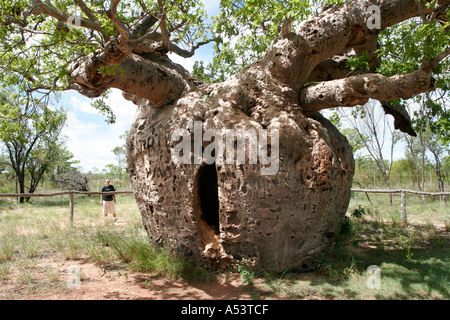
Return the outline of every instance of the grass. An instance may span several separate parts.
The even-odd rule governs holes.
[[[298,274],[287,271],[281,276],[261,273],[262,281],[254,280],[252,285],[245,286],[255,298],[269,295],[274,293],[295,299],[409,299],[419,299],[424,300],[441,299],[448,300],[450,296],[450,254],[448,222],[450,215],[449,206],[428,198],[427,208],[423,207],[421,199],[408,198],[408,226],[403,225],[397,205],[400,209],[400,200],[394,202],[392,208],[387,204],[387,195],[370,195],[372,204],[361,194],[356,194],[351,201],[346,218],[337,241],[329,250],[326,257],[320,261],[317,271],[306,274]],[[377,266],[380,270],[380,288],[374,288],[368,284],[370,277],[367,269],[371,266]]]
[[[144,272],[174,278],[196,279],[204,277],[206,273],[200,268],[193,266],[184,260],[174,257],[165,250],[153,247],[149,242],[141,221],[141,218],[133,197],[121,195],[116,205],[118,219],[122,222],[119,227],[111,222],[105,224],[97,197],[78,197],[75,202],[75,214],[73,227],[69,228],[68,213],[68,200],[56,199],[52,202],[48,200],[38,200],[28,204],[20,205],[9,203],[0,204],[0,282],[13,279],[19,285],[32,284],[35,280],[36,265],[40,260],[50,257],[71,260],[87,259],[99,266],[116,266],[123,265],[131,270]],[[60,277],[61,273],[57,270],[47,267],[45,271],[46,283],[62,283]]]
[[[301,274],[286,271],[281,274],[272,274],[265,271],[250,270],[243,266],[238,267],[243,291],[248,292],[255,299],[278,296],[294,299],[450,299],[449,275],[450,265],[449,226],[450,210],[448,205],[442,204],[429,198],[424,209],[421,199],[408,196],[407,208],[409,225],[404,227],[400,218],[400,199],[394,198],[394,206],[388,207],[386,195],[370,195],[371,204],[363,194],[355,194],[351,201],[346,219],[338,239],[325,258],[318,262],[318,268],[313,272]],[[19,205],[11,201],[0,201],[0,284],[12,283],[27,288],[27,293],[32,294],[40,290],[63,290],[64,286],[60,270],[47,266],[43,270],[38,263],[47,259],[59,259],[68,260],[87,259],[99,266],[112,266],[117,268],[121,274],[136,271],[173,278],[208,281],[211,276],[221,278],[223,274],[206,271],[172,255],[166,250],[152,246],[149,242],[133,197],[120,195],[116,206],[121,226],[104,223],[97,197],[81,196],[75,197],[74,227],[68,227],[68,199],[61,197],[50,199],[35,199],[29,204]],[[368,287],[368,266],[380,267],[381,274],[379,290]]]

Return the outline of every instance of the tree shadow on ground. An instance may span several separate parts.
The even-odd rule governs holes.
[[[449,269],[450,261],[450,248],[447,237],[440,237],[439,245],[434,247],[431,241],[426,245],[421,243],[415,248],[403,248],[396,245],[387,246],[382,250],[375,246],[359,246],[348,242],[329,255],[323,263],[313,272],[302,273],[288,272],[285,277],[278,275],[263,279],[264,286],[251,284],[243,286],[243,290],[247,291],[254,297],[263,297],[278,296],[280,292],[287,293],[286,297],[292,299],[393,299],[398,300],[423,299],[450,299]],[[372,265],[380,267],[381,273],[381,290],[369,290],[367,286],[368,273],[367,268]],[[300,281],[304,286],[299,286]]]
[[[352,272],[363,276],[367,274],[367,267],[374,265],[380,267],[381,275],[380,281],[385,290],[378,291],[374,294],[374,298],[379,299],[435,299],[437,295],[445,299],[450,299],[449,265],[450,263],[450,249],[446,248],[439,249],[411,249],[408,253],[412,255],[407,258],[405,249],[391,249],[380,253],[379,249],[375,249],[356,254],[353,256],[356,262]],[[348,298],[358,297],[359,293],[352,289],[344,288],[349,280],[341,279],[338,281],[334,281],[328,277],[323,277],[311,281],[309,285],[318,287],[328,285],[323,293],[332,297],[336,290],[340,288]],[[345,265],[339,267],[345,271]]]
[[[439,293],[445,299],[450,299],[450,287],[449,276],[450,250],[446,249],[440,250],[428,250],[422,249],[420,250],[412,250],[413,255],[412,259],[400,258],[405,256],[404,250],[395,250],[383,256],[382,263],[392,265],[392,267],[382,268],[381,273],[383,281],[390,280],[398,282],[401,286],[403,293],[394,293],[393,296],[384,298],[404,299],[410,299],[433,298],[433,292]],[[423,289],[427,290],[424,293]]]

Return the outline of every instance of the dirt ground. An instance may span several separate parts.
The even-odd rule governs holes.
[[[74,261],[54,261],[54,259],[42,259],[33,270],[32,278],[21,284],[18,280],[25,275],[11,274],[2,283],[0,290],[0,300],[241,300],[252,299],[251,295],[242,288],[241,278],[239,274],[225,274],[220,278],[215,277],[207,281],[188,281],[157,276],[145,273],[133,272],[123,269],[118,266],[101,267],[90,262],[86,258]],[[59,274],[52,280],[51,272]],[[273,294],[269,299],[278,299]],[[265,299],[260,295],[257,299]]]
[[[58,252],[54,252],[45,257],[40,258],[30,273],[25,272],[30,266],[17,267],[0,282],[0,300],[255,300],[250,291],[245,289],[240,274],[236,273],[222,273],[219,277],[213,274],[208,281],[188,281],[180,279],[171,279],[166,277],[131,271],[118,265],[99,266],[91,262],[87,257],[75,260],[66,260]],[[283,300],[291,298],[277,295],[274,291],[267,296],[258,292],[256,299]],[[321,276],[316,273],[299,274],[297,280],[310,281]],[[446,232],[444,225],[438,225],[437,229],[444,239],[450,238],[450,233]],[[318,296],[307,299],[324,299]]]

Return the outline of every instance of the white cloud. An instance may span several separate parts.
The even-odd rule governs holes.
[[[109,105],[116,116],[116,123],[112,125],[113,129],[121,131],[119,135],[124,133],[124,131],[128,130],[130,126],[134,119],[137,110],[137,106],[133,103],[129,101],[124,98],[121,91],[116,89],[113,89],[109,97],[110,97]]]
[[[399,150],[399,151],[394,152],[393,155],[393,160],[396,161],[401,159],[405,159],[406,155],[405,156],[405,152]],[[402,145],[403,147],[403,142]]]
[[[63,130],[63,134],[68,137],[67,147],[74,154],[74,158],[80,161],[80,165],[85,172],[95,167],[102,169],[106,163],[105,162],[110,151],[108,147],[109,141],[101,134],[102,130],[102,126],[88,121],[83,121],[76,117],[76,115],[72,112],[68,112],[67,127]]]
[[[94,168],[102,170],[107,164],[116,163],[116,160],[112,150],[125,142],[119,138],[126,130],[128,130],[134,118],[137,108],[134,104],[129,101],[125,100],[119,90],[113,90],[110,96],[110,105],[117,118],[116,123],[111,125],[107,124],[104,117],[91,107],[88,99],[74,93],[70,94],[66,102],[68,111],[67,127],[63,131],[63,135],[68,137],[67,147],[74,155],[74,159],[79,160],[83,171],[88,171]]]
[[[89,100],[81,98],[81,96],[75,95],[71,95],[70,98],[70,102],[73,109],[84,113],[93,114],[99,114],[99,112],[91,106]]]

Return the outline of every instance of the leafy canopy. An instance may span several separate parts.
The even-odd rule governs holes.
[[[0,82],[3,87],[14,86],[18,92],[26,92],[37,95],[48,94],[52,92],[71,89],[70,65],[75,61],[100,49],[104,49],[108,42],[120,36],[120,31],[111,18],[111,1],[86,0],[82,1],[57,0],[53,1],[21,1],[0,0]],[[149,32],[157,33],[160,29],[163,20],[170,34],[170,40],[173,44],[184,46],[188,43],[205,40],[206,34],[206,13],[200,0],[179,0],[163,1],[141,0],[139,1],[118,1],[117,14],[127,29],[136,31],[136,36],[142,36],[136,28],[148,17],[155,16],[157,21]],[[106,94],[93,101],[93,106],[109,117],[109,122],[114,122],[114,116],[105,102]],[[111,73],[117,71],[114,65],[98,71],[101,73]],[[73,22],[73,26],[66,22]]]
[[[313,16],[324,5],[344,6],[345,0],[221,0],[219,12],[210,25],[202,0],[174,0],[104,1],[92,0],[16,1],[0,0],[0,83],[4,86],[14,86],[17,91],[39,96],[60,90],[73,89],[70,74],[71,64],[84,56],[106,47],[109,42],[120,37],[122,27],[133,32],[136,37],[168,33],[170,42],[176,46],[188,50],[196,44],[214,40],[214,57],[212,63],[197,62],[193,73],[204,82],[222,81],[254,62],[280,34],[284,25],[290,25],[292,30],[302,21]],[[379,50],[375,53],[381,57],[381,63],[375,71],[387,76],[409,73],[420,68],[425,59],[433,59],[450,49],[450,9],[447,9],[447,20],[431,15],[411,19],[381,31],[378,38]],[[441,98],[446,96],[449,89],[449,59],[435,66],[432,73],[438,93],[431,97],[427,116],[437,120],[433,130],[442,133],[450,131],[449,115]],[[355,71],[368,69],[370,52],[353,56],[348,60],[349,67]],[[106,115],[109,122],[114,122],[114,116],[105,101],[106,94],[93,100],[93,106]],[[99,68],[99,74],[113,74],[120,71],[115,65]],[[426,1],[418,0],[416,4],[425,8],[435,6],[436,0]],[[117,4],[117,15],[122,24],[115,23],[111,8],[112,4]],[[82,27],[74,27],[67,24],[67,19],[80,16],[80,20],[75,20]],[[140,28],[153,16],[154,22],[149,25],[150,30]]]

